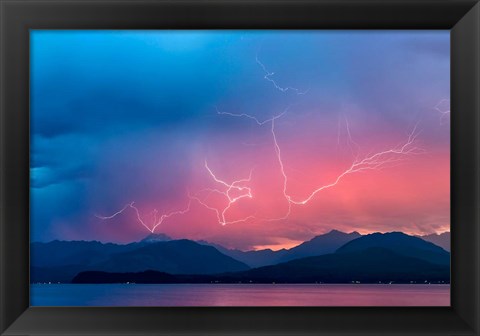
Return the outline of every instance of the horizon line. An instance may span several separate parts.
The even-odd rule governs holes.
[[[275,252],[283,250],[289,250],[309,241],[310,241],[317,237],[326,235],[333,232],[337,232],[350,235],[356,233],[361,236],[365,236],[377,233],[383,234],[394,233],[402,233],[414,237],[420,237],[418,238],[434,235],[439,236],[447,233],[450,234],[451,230],[444,231],[440,233],[436,232],[423,234],[414,234],[401,231],[372,231],[368,233],[361,233],[357,231],[346,232],[332,228],[330,231],[312,236],[312,237],[288,248],[283,247],[276,249],[267,247],[275,245],[257,245],[264,248],[243,249],[226,247],[222,244],[217,243],[201,239],[197,240],[186,238],[173,238],[164,233],[149,233],[142,239],[133,241],[126,243],[109,241],[95,240],[97,239],[88,240],[84,239],[72,240],[67,240],[55,239],[48,241],[31,241],[30,244],[37,243],[41,243],[45,244],[57,241],[60,242],[95,242],[103,244],[128,245],[128,244],[139,243],[150,236],[155,235],[163,235],[169,239],[164,242],[170,241],[187,240],[199,243],[205,243],[218,245],[229,250],[238,250],[243,252],[267,250],[270,250]]]

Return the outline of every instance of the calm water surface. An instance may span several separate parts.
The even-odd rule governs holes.
[[[253,285],[243,284],[157,284],[152,285],[134,284],[95,284],[91,285],[69,284],[56,284],[48,285],[36,284],[31,286],[31,305],[38,306],[450,306],[450,285],[335,285],[317,284],[297,285],[257,284]]]

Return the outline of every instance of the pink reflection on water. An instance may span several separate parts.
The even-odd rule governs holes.
[[[109,285],[31,285],[31,304],[35,306],[450,306],[450,285],[328,285],[324,284],[290,285],[276,284],[261,285],[235,284],[231,285],[217,284],[179,284],[163,285],[113,284]]]

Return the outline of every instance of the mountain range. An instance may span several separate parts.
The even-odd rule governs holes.
[[[440,234],[435,234],[437,233],[421,236],[416,236],[422,239],[430,242],[441,247],[447,251],[450,252],[451,241],[451,237],[450,232],[444,232]]]
[[[235,281],[262,283],[344,283],[359,282],[363,283],[394,282],[406,283],[411,282],[434,282],[449,281],[449,266],[436,264],[397,253],[391,250],[379,247],[369,247],[353,253],[342,253],[338,252],[319,256],[297,259],[284,263],[252,269],[247,271],[234,273],[228,275]]]
[[[249,251],[244,251],[233,249],[227,249],[220,245],[201,241],[200,243],[212,246],[216,248],[224,254],[243,262],[253,268],[262,266],[271,265],[296,259],[311,256],[321,255],[335,252],[340,247],[346,243],[362,236],[358,232],[346,233],[335,230],[333,230],[325,234],[317,236],[312,239],[290,249],[283,249],[275,251],[268,249]]]
[[[354,281],[369,282],[449,281],[450,253],[438,246],[425,240],[399,232],[369,234],[363,236],[356,232],[348,233],[333,230],[290,249],[249,251],[231,250],[219,245],[202,241],[198,242],[185,239],[173,240],[162,234],[151,234],[141,241],[124,245],[106,244],[94,241],[57,241],[31,244],[31,282],[59,282],[63,283],[114,282],[158,283],[207,282],[333,282],[338,283]]]
[[[109,272],[138,272],[152,269],[175,274],[203,274],[246,270],[250,267],[228,256],[221,253],[213,247],[202,245],[186,239],[162,241],[154,240],[151,236],[146,240],[125,245],[103,244],[95,241],[91,242],[75,241],[55,241],[48,243],[31,243],[31,282],[70,282],[73,277],[81,271],[98,270]]]
[[[387,234],[375,233],[363,236],[361,239],[357,239],[349,242],[344,245],[337,250],[337,253],[351,253],[360,252],[373,247],[386,249],[398,254],[426,261],[435,264],[448,265],[450,262],[450,254],[442,248],[430,242],[428,242],[417,237],[410,236],[399,232],[392,232]]]

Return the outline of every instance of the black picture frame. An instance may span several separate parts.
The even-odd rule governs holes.
[[[277,1],[223,0],[82,0],[0,0],[1,45],[0,120],[0,331],[3,335],[259,335],[479,335],[480,329],[479,169],[480,131],[479,127],[480,59],[480,6],[478,1],[466,0],[379,0],[281,0]],[[451,29],[451,171],[452,307],[362,307],[310,307],[242,308],[238,307],[180,308],[147,308],[135,307],[99,308],[29,307],[29,29],[183,29]]]

